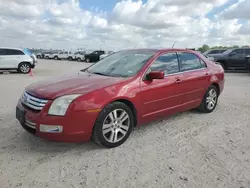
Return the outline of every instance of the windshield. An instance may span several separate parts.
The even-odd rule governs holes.
[[[25,48],[23,50],[24,53],[30,56],[32,55],[32,53],[29,49]]]
[[[85,70],[87,71],[87,72],[95,74],[118,77],[128,77],[133,76],[138,73],[145,64],[155,53],[156,52],[148,51],[120,51],[105,58],[101,60],[97,63]]]
[[[221,54],[228,54],[233,51],[233,49],[229,49],[225,51]]]

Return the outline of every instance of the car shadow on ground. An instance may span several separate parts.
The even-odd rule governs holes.
[[[246,70],[225,70],[225,73],[248,73],[250,76],[250,73]]]
[[[29,146],[31,150],[35,150],[38,152],[43,152],[45,153],[50,152],[59,153],[68,151],[74,149],[79,148],[79,150],[83,150],[87,151],[90,150],[101,149],[102,147],[96,144],[91,140],[89,142],[71,143],[60,142],[56,142],[45,140],[36,136],[30,134],[25,131],[23,131],[20,136],[19,141],[22,142],[23,145]]]

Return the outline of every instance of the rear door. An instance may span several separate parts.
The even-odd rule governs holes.
[[[197,56],[196,54],[187,52],[178,52],[177,55],[179,60],[180,66],[180,72],[182,72],[182,78],[181,83],[183,96],[182,99],[182,104],[189,108],[195,107],[196,105],[200,104],[201,100],[202,100],[205,93],[210,84],[210,73],[204,61]]]

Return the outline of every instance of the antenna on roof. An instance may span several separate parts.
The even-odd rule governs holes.
[[[173,45],[172,46],[173,49],[177,41],[174,41]]]

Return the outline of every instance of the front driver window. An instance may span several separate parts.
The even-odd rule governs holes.
[[[176,53],[168,53],[163,55],[162,55],[157,58],[151,66],[149,71],[164,71],[165,75],[167,74],[171,74],[179,72],[179,68],[178,61]]]
[[[234,50],[230,53],[235,53],[237,55],[242,55],[244,53],[242,49],[238,49]]]

